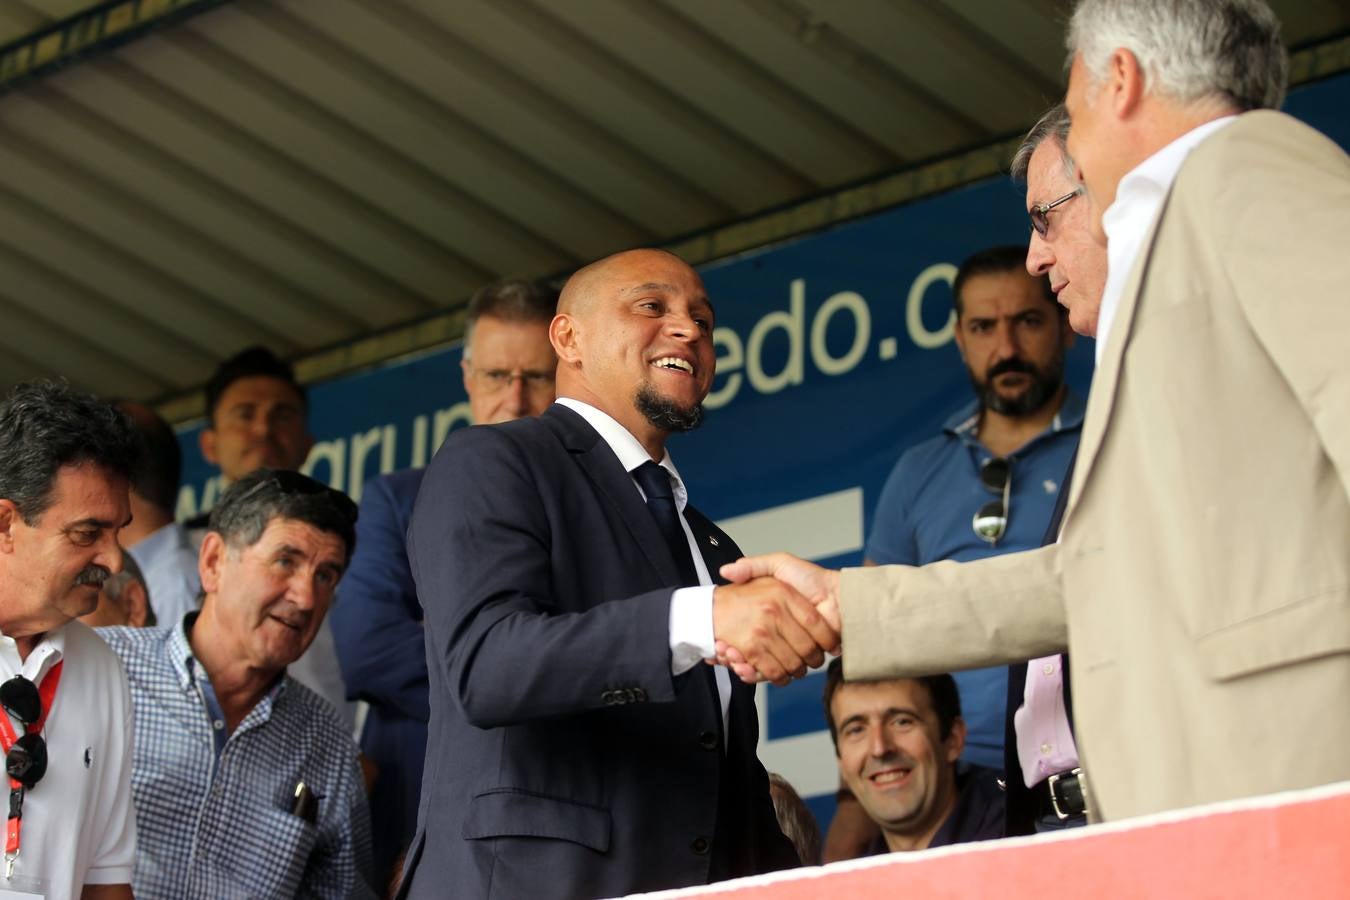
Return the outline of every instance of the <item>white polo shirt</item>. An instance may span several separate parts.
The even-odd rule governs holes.
[[[105,643],[85,624],[73,621],[48,634],[21,663],[14,640],[0,633],[0,683],[19,673],[37,684],[58,661],[66,660],[43,732],[50,756],[46,775],[24,798],[20,850],[15,866],[16,883],[6,884],[2,852],[0,856],[0,888],[20,888],[19,877],[44,879],[47,900],[76,900],[85,884],[130,884],[135,854],[135,827],[130,785],[132,754],[132,712],[127,681],[119,659]],[[1,807],[8,812],[8,778]],[[22,724],[10,717],[16,733],[22,733]]]

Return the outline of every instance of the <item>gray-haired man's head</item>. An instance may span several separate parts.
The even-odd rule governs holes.
[[[299,473],[287,470],[258,470],[233,484],[212,512],[209,527],[201,545],[199,563],[204,600],[190,638],[196,652],[207,652],[217,666],[225,658],[256,672],[275,673],[292,663],[308,648],[323,621],[354,547],[357,508],[347,496]]]
[[[558,290],[540,282],[506,281],[484,287],[475,294],[469,305],[462,365],[464,385],[474,422],[478,424],[491,424],[542,413],[555,399],[556,358],[548,334],[548,327],[556,311]]]
[[[1075,166],[1065,147],[1071,121],[1062,102],[1049,109],[1031,128],[1012,159],[1012,177],[1026,185],[1025,205],[1030,217],[1029,242],[1026,252],[1026,268],[1032,275],[1046,275],[1056,300],[1069,311],[1069,326],[1079,334],[1093,338],[1096,334],[1107,269],[1106,249],[1091,236],[1091,209],[1078,181]]]
[[[1170,143],[1209,121],[1250,110],[1278,106],[1285,92],[1288,64],[1276,17],[1262,0],[1080,0],[1071,19],[1068,38],[1071,65],[1065,103],[1072,122],[1066,146],[1078,166],[1092,208],[1091,229],[1099,244],[1107,242],[1100,220],[1115,201],[1117,186],[1127,173]]]

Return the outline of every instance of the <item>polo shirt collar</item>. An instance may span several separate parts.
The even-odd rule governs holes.
[[[69,622],[46,633],[29,654],[27,659],[20,661],[17,646],[13,638],[0,632],[0,657],[3,657],[3,665],[13,674],[21,674],[35,684],[39,684],[50,669],[63,659],[66,630],[69,626]]]
[[[1060,408],[1043,434],[1056,434],[1062,431],[1081,428],[1086,408],[1086,401],[1070,387],[1066,392]],[[943,432],[958,437],[966,444],[978,443],[975,431],[979,421],[980,403],[978,397],[962,407],[943,424]]]

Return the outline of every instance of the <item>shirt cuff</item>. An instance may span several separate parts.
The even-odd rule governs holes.
[[[669,633],[672,675],[680,675],[704,660],[715,656],[715,641],[713,629],[712,608],[714,585],[678,588],[673,592],[669,609]]]

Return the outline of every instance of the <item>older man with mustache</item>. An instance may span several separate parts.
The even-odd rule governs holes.
[[[127,681],[116,658],[86,625],[71,620],[94,610],[102,584],[123,566],[117,534],[129,521],[128,483],[138,446],[126,420],[109,405],[57,382],[20,385],[0,405],[0,683],[0,742],[6,754],[10,794],[2,887],[55,898],[129,898],[136,839],[130,800],[131,734]]]

